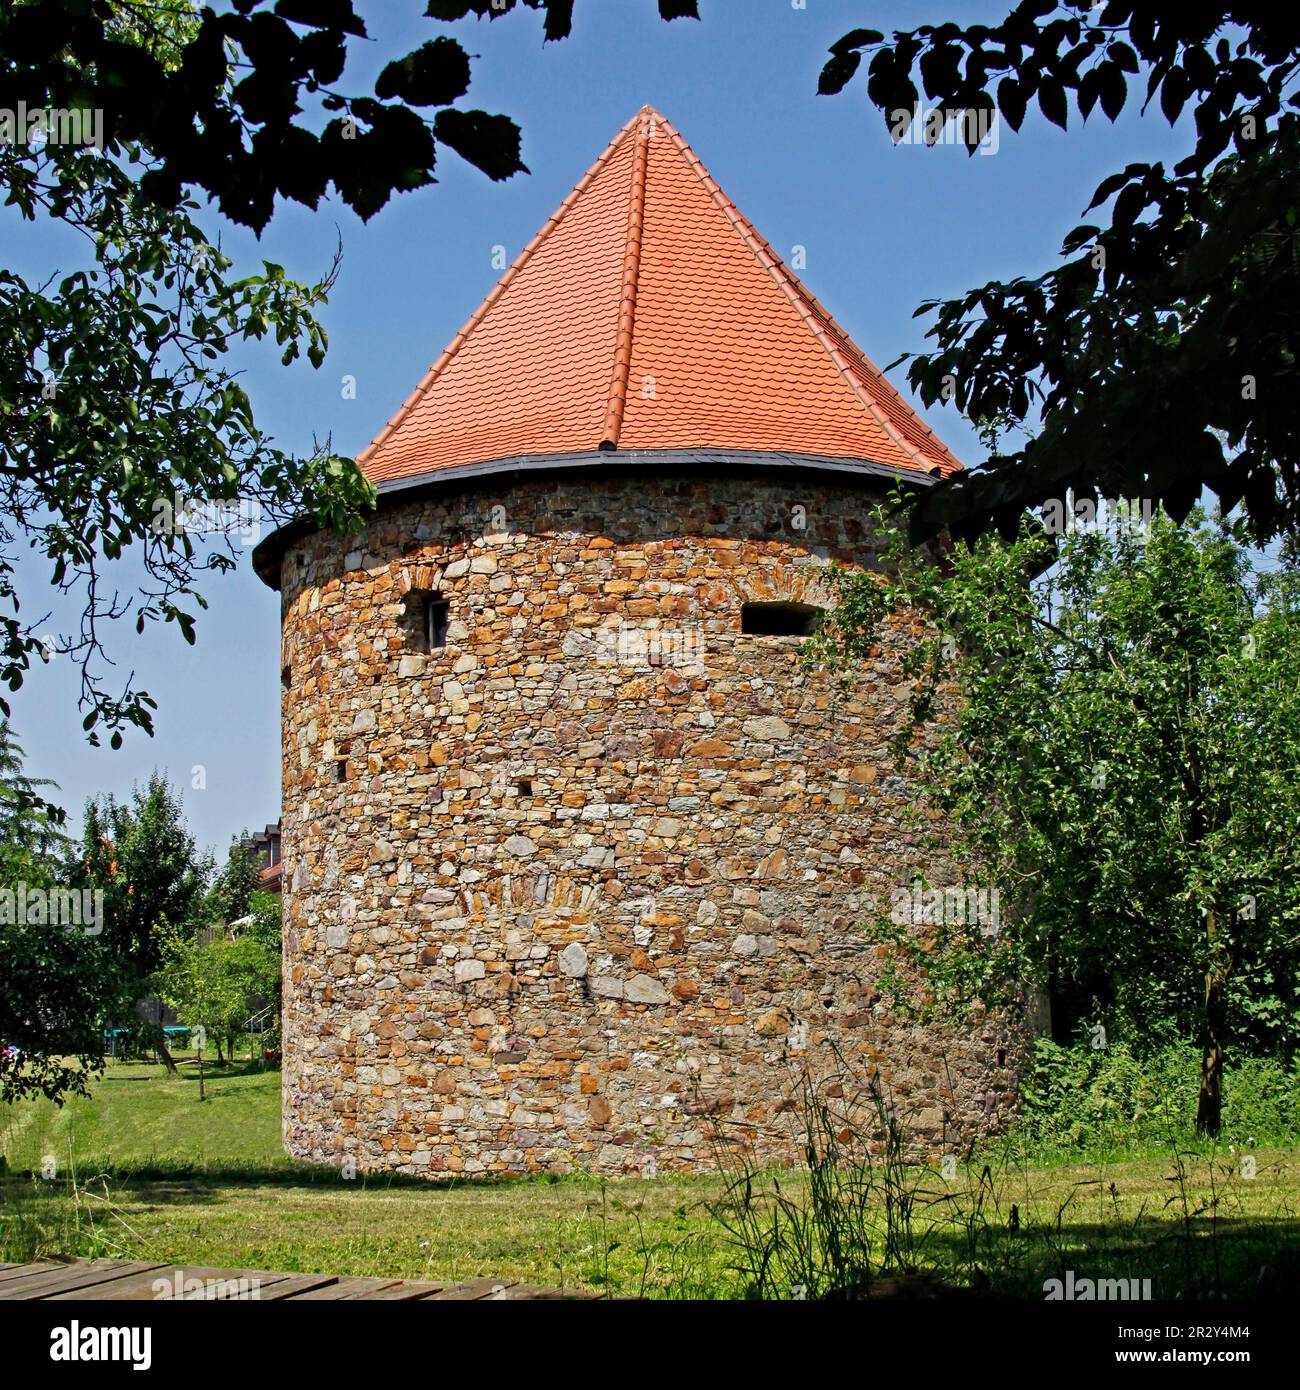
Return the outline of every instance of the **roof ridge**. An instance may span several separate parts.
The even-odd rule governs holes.
[[[644,107],[626,122],[554,212],[526,245],[428,370],[404,403],[365,449],[355,457],[358,466],[364,464],[388,439],[424,396],[442,371],[454,357],[469,335],[517,276],[534,253],[605,165],[648,107]]]
[[[657,114],[646,105],[633,118],[638,124],[630,187],[623,271],[614,355],[603,434],[599,447],[603,449],[617,448],[625,411],[639,283],[647,178],[648,148]]]
[[[908,403],[900,391],[871,359],[833,315],[788,266],[777,256],[781,269],[793,282],[840,340],[843,348],[850,357],[856,359],[872,381],[885,389],[891,398],[907,411],[914,422],[932,440],[941,454],[950,457],[950,452],[933,429]],[[761,234],[754,232],[762,241]]]
[[[662,122],[688,163],[763,267],[807,324],[857,400],[896,445],[924,471],[930,471],[925,455],[901,435],[881,408],[864,389],[851,370],[843,352],[817,320],[819,315],[833,325],[837,336],[852,341],[826,312],[730,199],[686,141],[665,117],[659,116]],[[857,354],[866,361],[864,354],[854,345]]]
[[[874,363],[856,341],[818,298],[770,246],[757,230],[753,229],[754,236],[766,246],[777,261],[782,271],[795,285],[800,293],[805,296],[813,308],[827,323],[841,341],[843,348],[865,368],[873,379],[881,385],[915,417],[915,422],[945,453],[949,452],[932,428],[908,404],[899,389],[888,379],[883,370]],[[747,221],[742,213],[737,210],[738,216]]]

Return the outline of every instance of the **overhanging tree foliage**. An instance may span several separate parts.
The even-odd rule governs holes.
[[[954,696],[934,747],[903,737],[899,752],[915,765],[930,808],[941,809],[960,855],[972,873],[999,886],[1004,910],[997,935],[968,919],[938,921],[892,934],[902,949],[919,954],[937,998],[1007,1000],[1026,982],[1069,995],[1111,1034],[1150,1044],[1174,1034],[1199,1038],[1204,1053],[1198,1127],[1218,1131],[1224,1058],[1233,1051],[1293,1052],[1300,1040],[1300,577],[1292,570],[1252,578],[1244,549],[1229,531],[1175,523],[1157,513],[1149,531],[1127,527],[1074,530],[1058,543],[1027,525],[1011,544],[992,536],[950,548],[941,567],[893,539],[896,583],[837,571],[838,609],[813,642],[817,656],[850,673],[889,612],[921,613],[933,632],[908,655],[918,722],[931,718],[944,691]]]
[[[131,167],[83,150],[44,154],[0,145],[0,172],[8,184],[8,201],[35,225],[61,223],[84,235],[92,268],[66,274],[57,284],[33,285],[12,272],[0,271],[0,679],[16,691],[35,662],[69,658],[79,667],[84,724],[93,742],[103,725],[117,747],[124,724],[151,729],[153,702],[147,691],[107,684],[107,634],[116,620],[174,623],[192,643],[202,574],[232,570],[250,539],[306,507],[324,524],[347,528],[371,502],[371,489],[354,465],[323,447],[305,459],[284,452],[257,426],[250,402],[227,358],[235,343],[272,335],[286,365],[304,352],[317,367],[323,359],[327,337],[315,314],[333,282],[335,270],[311,287],[291,280],[279,266],[265,262],[261,274],[235,277],[228,258],[190,218],[191,205],[166,213],[137,198]],[[78,603],[82,617],[73,630],[47,629],[42,610],[25,611],[15,582],[18,553],[31,548],[49,564],[51,583]]]
[[[105,146],[114,152],[134,144],[148,150],[156,163],[142,175],[142,192],[163,207],[176,207],[187,185],[206,191],[230,219],[260,230],[272,216],[277,196],[315,207],[330,187],[361,216],[369,217],[397,193],[433,183],[438,146],[443,144],[496,180],[522,171],[519,128],[508,117],[454,106],[470,89],[471,59],[458,41],[441,34],[386,64],[368,93],[341,89],[350,42],[367,40],[366,26],[349,0],[237,0],[225,11],[124,0],[29,0],[0,10],[4,105],[104,111]],[[474,15],[495,20],[515,9],[520,0],[429,0],[422,13],[437,22]],[[544,39],[564,39],[571,31],[574,0],[521,0],[525,7],[545,13]],[[696,17],[697,0],[657,0],[662,18]],[[177,11],[192,20],[178,36]]]
[[[62,926],[24,922],[0,925],[0,1099],[4,1103],[39,1095],[61,1104],[69,1093],[88,1094],[89,1080],[103,1068],[105,1018],[130,1004],[127,978],[98,938]],[[17,866],[10,854],[0,851],[6,887],[22,880],[31,888],[55,883],[28,866]]]
[[[1195,147],[1174,167],[1134,163],[1101,182],[1087,211],[1111,203],[1110,225],[1081,225],[1065,239],[1062,266],[1040,276],[988,283],[958,300],[922,304],[936,348],[911,360],[908,379],[927,404],[949,400],[976,422],[1039,426],[1020,449],[994,449],[978,471],[958,475],[909,500],[913,538],[929,538],[945,528],[968,538],[994,525],[1010,539],[1024,511],[1072,488],[1078,494],[1153,499],[1181,520],[1208,486],[1228,511],[1240,504],[1257,542],[1297,530],[1300,519],[1300,393],[1295,390],[1300,329],[1300,118],[1300,13],[1293,6],[1024,0],[999,25],[928,24],[892,35],[859,28],[837,40],[821,76],[821,92],[840,92],[866,62],[866,94],[895,133],[905,130],[925,98],[960,122],[972,152],[997,115],[1017,132],[1032,106],[1062,130],[1099,112],[1114,122],[1133,95],[1174,123],[1185,110],[1194,115]]]
[[[80,710],[92,744],[104,729],[116,747],[131,724],[152,732],[153,699],[131,680],[108,681],[113,622],[171,622],[192,643],[203,574],[232,569],[243,546],[299,512],[342,531],[356,526],[373,503],[373,491],[355,466],[322,441],[306,459],[283,451],[260,428],[228,355],[242,341],[273,336],[286,365],[302,355],[319,367],[328,341],[319,317],[339,264],[314,283],[301,283],[272,263],[242,275],[199,224],[188,190],[203,192],[233,221],[261,230],[283,197],[314,208],[330,190],[366,219],[392,196],[433,183],[438,146],[444,144],[497,180],[521,171],[518,128],[507,117],[455,106],[470,86],[470,57],[456,40],[442,34],[386,64],[368,92],[340,88],[351,42],[366,42],[366,29],[349,0],[239,0],[220,13],[185,0],[26,0],[0,8],[0,117],[14,125],[0,142],[0,174],[9,207],[39,232],[65,226],[83,235],[86,255],[77,267],[54,265],[39,283],[0,270],[0,682],[17,691],[37,661],[70,657],[80,669]],[[28,547],[49,564],[52,584],[79,605],[80,622],[50,626],[40,605],[20,606],[15,560]],[[431,0],[424,12],[433,21],[507,14],[517,0]],[[572,0],[522,0],[527,8],[544,11],[547,41],[569,34]],[[61,112],[54,128],[30,142],[18,123],[23,110]],[[695,14],[694,0],[658,0],[665,20]],[[90,151],[72,133],[98,138]]]

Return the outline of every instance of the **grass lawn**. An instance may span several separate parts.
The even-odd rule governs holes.
[[[490,1275],[657,1297],[740,1296],[742,1255],[710,1210],[728,1188],[724,1176],[607,1180],[583,1177],[485,1181],[442,1185],[362,1175],[353,1180],[286,1159],[279,1147],[279,1072],[238,1068],[209,1069],[207,1102],[199,1104],[193,1067],[172,1078],[154,1065],[112,1064],[89,1098],[73,1098],[61,1110],[46,1102],[27,1102],[0,1112],[0,1151],[7,1167],[0,1192],[0,1260],[24,1260],[46,1253],[130,1256],[185,1264],[443,1279]],[[1073,1269],[1078,1277],[1150,1278],[1154,1296],[1293,1295],[1300,1286],[1300,1149],[1268,1149],[1255,1153],[1254,1178],[1245,1178],[1239,1156],[1223,1151],[1030,1167],[993,1150],[946,1182],[936,1170],[911,1169],[915,1201],[910,1262],[956,1285],[1042,1298],[1042,1279]],[[806,1179],[782,1176],[782,1191],[799,1203],[807,1196]],[[884,1218],[873,1208],[875,1255],[884,1243]]]
[[[47,1157],[53,1157],[60,1171],[68,1169],[71,1157],[79,1169],[182,1164],[200,1167],[231,1163],[263,1166],[289,1163],[279,1142],[280,1071],[204,1064],[206,1100],[200,1105],[197,1067],[187,1063],[172,1077],[158,1064],[110,1063],[89,1097],[71,1097],[61,1109],[44,1100],[0,1108],[0,1149],[10,1169],[40,1170]]]

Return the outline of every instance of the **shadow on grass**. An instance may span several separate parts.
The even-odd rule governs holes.
[[[1290,1216],[1257,1215],[1163,1221],[1149,1217],[1127,1225],[1079,1222],[1029,1227],[1021,1232],[981,1232],[977,1249],[958,1233],[934,1232],[927,1243],[925,1266],[947,1277],[960,1270],[969,1288],[989,1296],[1043,1299],[1048,1279],[1079,1286],[1081,1280],[1150,1280],[1150,1298],[1188,1300],[1293,1298],[1300,1290],[1300,1219]]]
[[[358,1171],[353,1178],[345,1178],[338,1167],[287,1159],[272,1163],[221,1162],[181,1159],[116,1161],[89,1155],[77,1159],[78,1172],[127,1187],[160,1183],[187,1184],[196,1189],[206,1186],[336,1188],[343,1191],[409,1190],[444,1196],[455,1191],[521,1187],[596,1184],[601,1179],[579,1172],[568,1174],[498,1174],[429,1178],[392,1173]],[[33,1169],[0,1170],[0,1180],[33,1182],[41,1176]]]
[[[1161,1216],[1148,1211],[1129,1219],[1027,1219],[1022,1226],[1008,1227],[1004,1218],[928,1222],[921,1211],[909,1260],[877,1274],[883,1288],[898,1274],[942,1289],[941,1296],[1044,1300],[1048,1280],[1069,1281],[1079,1300],[1083,1280],[1148,1280],[1153,1300],[1292,1299],[1300,1289],[1300,1219],[1288,1211],[1275,1214],[1208,1213]],[[400,1192],[420,1198],[409,1217],[471,1191],[514,1190],[526,1202],[529,1188],[564,1186],[605,1190],[622,1186],[581,1174],[470,1177],[436,1182],[395,1174],[360,1174],[348,1181],[336,1168],[286,1161],[282,1164],[203,1164],[180,1161],[79,1167],[78,1183],[148,1212],[180,1207],[216,1208],[248,1191],[269,1188],[318,1198],[327,1203],[361,1193]],[[71,1206],[68,1180],[45,1183],[25,1172],[0,1177],[0,1216],[24,1217],[34,1233],[68,1225],[58,1206]],[[676,1233],[684,1227],[666,1216],[643,1233],[631,1207],[611,1200],[610,1250],[645,1238],[665,1258],[689,1260],[689,1244]],[[65,1235],[53,1245],[79,1253],[122,1253]],[[691,1210],[705,1217],[710,1209],[708,1198],[684,1196]],[[701,1268],[697,1296],[719,1296]],[[719,1228],[710,1226],[712,1242],[724,1245]],[[654,1185],[679,1185],[667,1176]],[[732,1297],[741,1290],[727,1283]]]
[[[199,1075],[197,1063],[193,1058],[174,1058],[178,1067],[175,1072],[167,1073],[162,1064],[145,1061],[120,1061],[110,1064],[96,1082],[97,1086],[111,1082],[119,1084],[144,1083],[156,1084],[160,1081],[192,1081],[197,1085]],[[278,1075],[281,1069],[275,1065],[262,1063],[256,1060],[216,1063],[205,1059],[203,1075],[206,1082],[225,1080],[233,1077],[268,1076]],[[139,1068],[150,1067],[149,1071],[134,1075],[122,1075],[119,1069],[127,1067]]]

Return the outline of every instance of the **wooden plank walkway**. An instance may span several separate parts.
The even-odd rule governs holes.
[[[191,1286],[181,1297],[188,1300],[343,1300],[462,1301],[599,1299],[603,1295],[536,1286],[514,1280],[484,1278],[451,1284],[409,1280],[183,1266],[159,1263],[105,1259],[48,1259],[26,1264],[0,1264],[0,1300],[139,1301],[174,1298],[174,1294],[156,1292],[156,1281],[164,1279],[171,1288]],[[191,1282],[198,1280],[203,1287],[194,1290]]]

